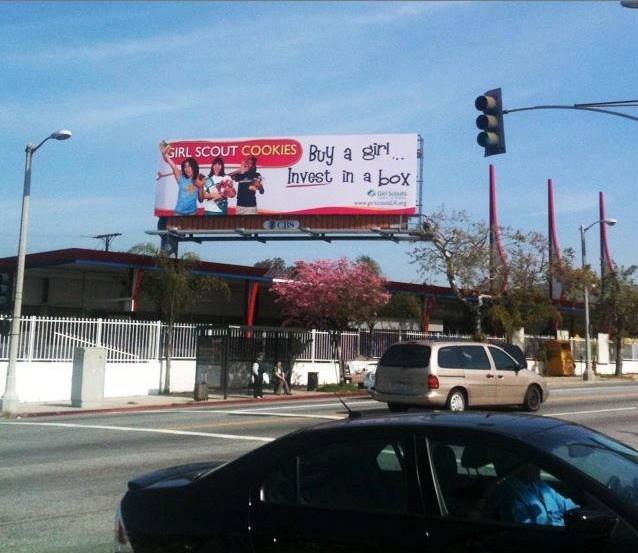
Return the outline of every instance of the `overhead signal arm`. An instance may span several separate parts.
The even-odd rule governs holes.
[[[476,125],[481,131],[477,137],[478,144],[484,148],[484,157],[506,153],[503,115],[511,113],[534,110],[555,109],[564,109],[596,112],[625,118],[638,122],[638,117],[610,108],[638,107],[638,100],[616,101],[589,103],[581,103],[570,105],[544,105],[507,109],[503,109],[501,89],[497,88],[486,92],[475,99],[475,108],[484,113],[476,118]]]

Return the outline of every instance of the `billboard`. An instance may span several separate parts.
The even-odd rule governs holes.
[[[418,202],[418,134],[381,134],[218,139],[166,139],[159,144],[159,161],[156,179],[155,215],[161,217],[201,215],[229,216],[250,214],[263,215],[416,215]]]

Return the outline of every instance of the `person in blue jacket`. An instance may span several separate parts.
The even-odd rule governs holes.
[[[561,494],[541,478],[539,468],[531,462],[514,469],[498,462],[494,462],[495,468],[500,478],[493,497],[489,501],[492,517],[504,521],[526,524],[564,526],[564,516],[567,511],[580,507],[575,502]]]
[[[204,187],[205,177],[199,173],[199,166],[196,160],[192,157],[188,157],[183,160],[179,168],[168,154],[167,148],[160,146],[163,159],[168,163],[172,170],[178,186],[178,192],[174,215],[196,215],[198,210],[199,190]]]

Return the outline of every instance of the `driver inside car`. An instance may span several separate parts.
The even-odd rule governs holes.
[[[494,466],[499,479],[494,493],[488,501],[486,507],[488,516],[504,521],[526,524],[564,526],[564,516],[567,511],[580,507],[569,498],[562,495],[540,477],[540,469],[532,463],[515,466],[510,459],[503,457],[494,461]]]

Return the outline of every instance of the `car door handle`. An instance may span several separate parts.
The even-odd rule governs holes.
[[[496,376],[500,379],[504,378],[504,375],[498,375]]]
[[[489,378],[494,378],[494,375],[490,374],[487,374],[486,377]]]

